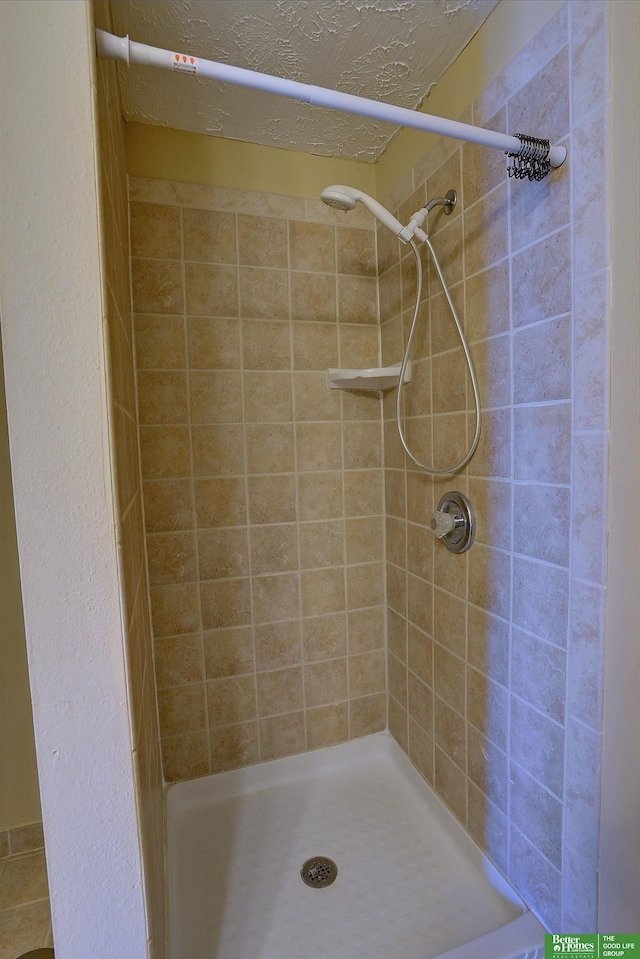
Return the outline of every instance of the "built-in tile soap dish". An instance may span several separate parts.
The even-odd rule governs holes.
[[[378,391],[390,389],[398,386],[401,363],[392,366],[362,369],[328,369],[327,374],[327,389],[359,390]],[[410,382],[411,374],[410,363],[407,363],[404,379],[404,383]]]

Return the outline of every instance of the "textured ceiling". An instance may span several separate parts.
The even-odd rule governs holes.
[[[473,36],[499,0],[241,0],[117,0],[112,5],[115,32],[140,42],[415,109],[420,105],[432,87]],[[393,125],[347,115],[261,92],[135,65],[128,68],[119,64],[125,119],[329,156],[338,156],[373,162],[398,130]]]

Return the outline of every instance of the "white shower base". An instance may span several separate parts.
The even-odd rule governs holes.
[[[545,931],[416,772],[392,738],[384,732],[349,743],[172,786],[167,801],[168,826],[170,959],[435,959],[533,959]],[[335,860],[339,875],[331,887],[309,889],[299,877],[303,861],[318,854]]]

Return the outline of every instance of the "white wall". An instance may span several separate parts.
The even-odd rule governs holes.
[[[90,7],[76,0],[12,1],[0,3],[0,296],[9,429],[28,653],[57,959],[142,959],[146,954],[146,926],[142,891],[114,529],[104,356],[92,102]]]
[[[604,738],[600,849],[599,931],[606,934],[637,933],[640,929],[640,646],[638,630],[640,619],[640,514],[634,502],[640,487],[640,298],[639,287],[640,259],[640,122],[640,3],[615,0],[610,4],[612,36],[612,159],[611,182],[612,236],[612,300],[611,439],[608,538],[609,553],[604,682]]]

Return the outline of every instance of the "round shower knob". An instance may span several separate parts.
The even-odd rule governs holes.
[[[433,513],[429,524],[431,529],[437,538],[441,539],[447,534],[451,532],[456,528],[456,524],[454,516],[447,512],[442,512],[438,511]]]
[[[469,549],[473,542],[475,534],[475,519],[472,507],[466,496],[459,491],[451,491],[444,494],[438,505],[437,511],[433,513],[429,525],[436,536],[452,552],[461,553]]]

